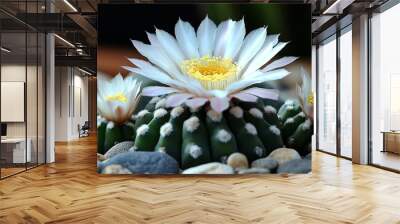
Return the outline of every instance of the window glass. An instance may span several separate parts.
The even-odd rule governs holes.
[[[318,121],[318,125],[319,129],[318,138],[318,149],[332,153],[336,153],[336,73],[336,39],[333,37],[331,41],[328,42],[319,46],[318,51]]]
[[[378,165],[397,170],[400,170],[400,108],[398,95],[400,95],[400,67],[399,58],[400,46],[399,42],[400,38],[400,30],[393,27],[397,27],[400,20],[400,6],[399,4],[382,13],[374,15],[371,20],[372,38],[371,36],[372,43],[371,56],[372,60],[371,89],[371,128],[372,140],[372,163]]]
[[[340,38],[340,122],[340,129],[341,155],[347,157],[352,158],[352,34],[351,30],[342,34]]]

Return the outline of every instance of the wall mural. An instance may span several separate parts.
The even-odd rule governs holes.
[[[189,5],[145,4],[129,5],[99,5],[98,91],[97,95],[98,113],[98,172],[102,174],[259,174],[282,173],[307,173],[311,171],[311,139],[313,132],[313,94],[311,90],[310,64],[311,50],[311,13],[308,5],[250,4],[193,4]]]

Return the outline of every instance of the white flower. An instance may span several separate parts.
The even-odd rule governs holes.
[[[302,81],[302,85],[301,86],[297,85],[297,96],[301,106],[305,114],[312,119],[313,119],[313,110],[314,96],[312,90],[312,88],[311,77],[303,67],[301,67],[300,70],[300,77]]]
[[[112,79],[107,75],[99,73],[97,77],[98,81],[97,96],[97,105],[99,114],[108,121],[112,121],[116,123],[121,124],[125,122],[130,119],[136,107],[139,100],[139,96],[141,83],[137,82],[131,74],[125,78],[124,78],[119,74]]]
[[[187,22],[179,20],[175,26],[175,37],[165,31],[157,29],[155,33],[147,33],[150,44],[146,44],[132,39],[133,44],[140,54],[147,58],[149,62],[133,58],[128,59],[137,67],[123,67],[128,70],[159,82],[168,86],[153,86],[144,88],[142,94],[148,96],[168,95],[166,101],[166,107],[174,107],[184,103],[191,108],[197,108],[208,102],[215,111],[221,112],[228,108],[230,99],[236,98],[242,101],[255,102],[258,97],[273,99],[278,99],[278,92],[274,90],[254,87],[248,88],[255,84],[267,81],[281,79],[290,73],[286,70],[281,68],[297,59],[293,57],[284,57],[263,67],[267,63],[288,43],[277,42],[279,35],[267,35],[267,29],[263,27],[254,30],[246,35],[244,19],[239,21],[227,20],[217,26],[207,16],[201,23],[196,32],[194,28]]]

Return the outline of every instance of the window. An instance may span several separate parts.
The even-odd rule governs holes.
[[[318,52],[318,100],[318,125],[318,149],[332,153],[336,153],[337,144],[336,137],[337,128],[336,125],[336,97],[337,93],[336,88],[336,79],[337,75],[336,68],[336,40],[335,36],[325,43],[319,45]]]
[[[7,97],[8,101],[3,100],[0,106],[0,110],[2,115],[0,121],[2,127],[1,132],[2,137],[0,147],[0,179],[4,178],[37,166],[45,162],[45,62],[46,55],[45,48],[46,41],[45,34],[35,29],[28,26],[5,13],[0,12],[3,21],[0,25],[0,81],[1,99],[12,94],[13,98]],[[19,2],[18,5],[23,12],[34,13],[40,12],[43,1],[35,1],[33,2]],[[8,3],[0,1],[0,7]]]
[[[340,101],[340,154],[345,157],[352,158],[352,37],[351,26],[341,32],[340,41]]]
[[[372,146],[371,159],[373,164],[396,170],[400,170],[400,107],[399,99],[400,91],[400,65],[398,55],[400,51],[400,31],[393,27],[398,27],[398,21],[400,21],[400,5],[397,5],[379,14],[375,14],[371,19],[371,61],[371,100],[370,98],[371,110],[370,118],[371,122],[371,136]]]

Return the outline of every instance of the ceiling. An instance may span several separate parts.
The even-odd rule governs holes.
[[[20,38],[24,35],[18,34],[21,30],[25,31],[26,28],[33,31],[44,32],[55,32],[60,38],[56,38],[56,57],[59,56],[55,63],[64,64],[76,63],[77,66],[82,65],[88,66],[92,71],[96,69],[97,26],[97,8],[98,4],[124,4],[147,3],[187,3],[187,0],[82,0],[0,0],[0,22],[2,31],[8,35],[3,35],[7,42],[13,42],[15,49],[21,49],[25,42]],[[250,0],[237,0],[233,2],[274,3],[311,4],[313,16],[312,24],[313,38],[316,39],[332,26],[340,19],[349,14],[355,14],[366,9],[381,4],[387,0]],[[232,0],[204,0],[200,2],[232,2]]]

